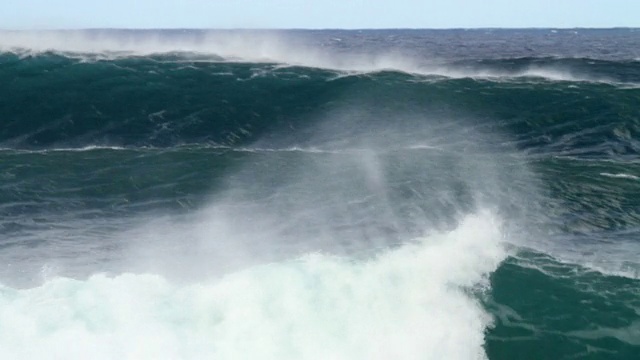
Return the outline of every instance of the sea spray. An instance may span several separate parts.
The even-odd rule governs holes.
[[[172,283],[157,275],[125,274],[113,277],[94,275],[84,281],[62,278],[51,279],[39,287],[22,290],[4,287],[0,291],[0,357],[10,359],[204,359],[389,359],[484,359],[484,333],[492,318],[473,295],[478,289],[487,286],[487,277],[505,257],[499,221],[490,212],[481,213],[465,217],[456,229],[447,233],[432,234],[397,248],[389,249],[370,259],[359,260],[316,253],[283,262],[261,265],[191,285]]]

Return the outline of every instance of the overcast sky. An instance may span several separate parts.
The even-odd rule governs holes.
[[[0,0],[0,28],[5,29],[94,28],[339,28],[428,28],[479,27],[640,27],[640,0],[394,0],[158,0]]]

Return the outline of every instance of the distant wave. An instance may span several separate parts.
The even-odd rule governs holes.
[[[426,58],[397,51],[380,51],[369,53],[354,51],[339,51],[326,47],[308,44],[284,31],[219,31],[164,35],[157,32],[147,31],[136,32],[128,31],[0,31],[0,53],[12,53],[24,58],[46,54],[55,54],[84,61],[105,61],[131,57],[172,56],[174,61],[221,62],[270,63],[338,71],[347,74],[363,74],[390,71],[433,77],[482,79],[494,81],[506,81],[527,78],[538,78],[550,81],[584,82],[601,83],[619,86],[640,86],[638,82],[620,81],[606,76],[589,74],[552,64],[525,66],[519,69],[509,70],[478,66],[455,65],[436,56]]]

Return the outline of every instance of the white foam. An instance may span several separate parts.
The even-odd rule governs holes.
[[[600,173],[601,176],[609,177],[613,178],[617,178],[633,180],[639,180],[640,178],[637,176],[629,174],[623,173],[614,173],[616,174],[610,173]]]
[[[337,154],[345,151],[334,150],[322,149],[314,147],[304,147],[292,146],[294,147],[276,148],[267,148],[257,147],[253,148],[247,147],[229,147],[229,149],[233,151],[244,152],[258,153],[265,152],[294,152],[307,153],[324,154],[322,153],[331,154]]]
[[[3,151],[7,151],[21,153],[38,153],[61,152],[87,152],[103,150],[113,150],[117,151],[126,150],[135,150],[141,148],[131,148],[116,146],[87,145],[89,146],[73,148],[72,147],[66,148],[58,148],[44,149],[32,150],[22,149],[4,148],[0,148],[0,152]]]
[[[384,252],[372,259],[360,261],[321,254],[310,254],[294,260],[259,266],[226,275],[219,279],[188,285],[173,284],[159,276],[126,274],[114,277],[95,275],[84,281],[61,278],[49,280],[40,287],[24,290],[0,287],[0,359],[288,359],[485,359],[484,334],[492,319],[466,289],[487,285],[487,275],[496,268],[505,256],[501,243],[500,225],[490,213],[482,213],[465,218],[458,228],[448,233],[435,234]]]
[[[619,328],[609,327],[598,327],[594,329],[573,331],[568,333],[571,336],[591,340],[615,339],[633,346],[640,346],[640,321],[632,321],[628,326]]]

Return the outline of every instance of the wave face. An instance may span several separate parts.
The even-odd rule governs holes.
[[[596,30],[546,30],[224,31],[108,31],[0,32],[0,358],[43,359],[389,359],[635,359],[640,351],[640,161],[640,32],[634,29]]]

